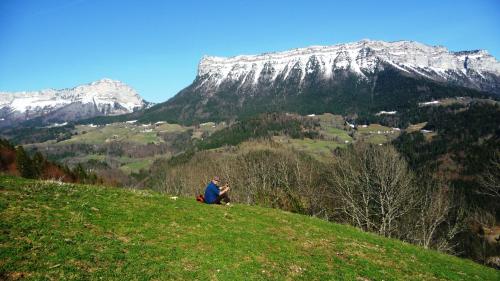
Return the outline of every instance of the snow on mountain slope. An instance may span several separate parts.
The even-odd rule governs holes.
[[[69,89],[56,90],[52,89],[28,92],[0,92],[0,117],[21,120],[25,120],[57,112],[61,113],[66,108],[76,114],[64,113],[65,118],[74,119],[70,116],[76,116],[84,118],[100,115],[116,115],[129,113],[142,108],[148,105],[138,94],[133,88],[119,81],[108,79],[101,79],[101,80]],[[76,104],[80,104],[82,109],[86,109],[87,114],[83,115],[79,114],[77,106],[70,106]]]
[[[216,87],[226,81],[238,81],[245,83],[257,84],[262,78],[273,81],[279,77],[286,80],[291,71],[301,71],[300,81],[303,81],[306,75],[317,71],[325,78],[332,78],[337,70],[348,70],[355,73],[364,78],[373,73],[384,63],[405,72],[438,81],[455,83],[463,86],[500,93],[500,63],[492,56],[483,50],[452,52],[442,46],[430,46],[412,41],[385,42],[381,41],[362,40],[358,42],[328,46],[315,46],[287,51],[257,55],[244,55],[227,58],[208,56],[203,57],[198,67],[198,76],[207,80],[209,84]]]
[[[138,95],[136,91],[127,85],[119,81],[115,81],[110,79],[104,79],[84,85],[69,89],[57,90],[51,89],[29,92],[16,92],[12,93],[6,92],[0,92],[0,108],[8,106],[13,110],[23,112],[37,108],[44,108],[49,107],[56,108],[68,104],[76,102],[80,102],[84,104],[89,103],[95,104],[98,108],[102,108],[107,105],[119,104],[122,108],[116,111],[111,110],[108,114],[118,114],[130,112],[144,106],[144,100]]]

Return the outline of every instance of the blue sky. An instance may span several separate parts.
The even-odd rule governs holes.
[[[270,1],[196,1],[184,0],[180,1],[72,0],[0,0],[0,91],[14,91],[72,87],[105,77],[120,80],[132,86],[147,100],[157,102],[165,101],[194,80],[199,59],[204,55],[228,56],[276,51],[312,45],[330,45],[366,39],[394,41],[399,40],[413,40],[432,45],[443,45],[452,50],[485,49],[500,59],[500,0],[452,1],[312,1]]]

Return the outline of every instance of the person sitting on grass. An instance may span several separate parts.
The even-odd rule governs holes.
[[[229,189],[230,189],[228,184],[225,184],[220,190],[219,186],[220,182],[220,178],[216,175],[207,186],[205,192],[204,197],[205,203],[210,204],[221,204],[223,200],[227,206],[228,203],[229,205],[230,200],[228,194]]]

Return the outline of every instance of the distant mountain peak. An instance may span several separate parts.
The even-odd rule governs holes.
[[[65,119],[57,121],[69,121],[80,118],[86,118],[101,115],[116,115],[130,113],[134,111],[145,107],[147,104],[134,89],[123,82],[107,78],[103,79],[71,88],[58,90],[52,89],[48,89],[37,91],[25,92],[0,92],[0,117],[6,120],[11,119],[21,121],[38,117],[50,115],[54,112],[65,112],[65,108],[71,111],[72,114],[63,114]],[[78,112],[78,107],[74,104],[81,104],[80,108],[82,112]]]

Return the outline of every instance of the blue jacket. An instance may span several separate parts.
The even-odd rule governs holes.
[[[211,182],[207,185],[204,196],[205,203],[211,204],[215,202],[220,193],[220,191],[218,187],[212,182]]]

